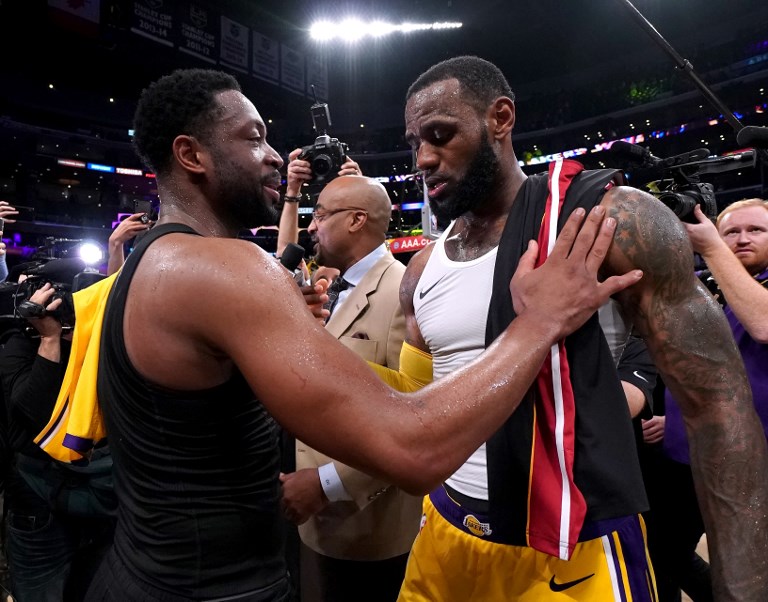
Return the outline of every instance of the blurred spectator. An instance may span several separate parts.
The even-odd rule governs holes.
[[[18,211],[6,201],[0,201],[0,282],[4,282],[7,278],[9,274],[6,257],[6,246],[2,239],[5,229],[5,223],[15,223],[15,220],[9,216],[18,215]]]
[[[7,435],[13,451],[13,461],[8,476],[6,493],[7,551],[13,595],[21,602],[81,600],[104,551],[111,541],[116,503],[111,487],[111,458],[106,447],[95,450],[87,466],[68,465],[54,460],[34,443],[34,439],[49,420],[62,384],[69,356],[71,332],[66,333],[54,313],[63,303],[50,283],[46,283],[32,294],[27,303],[40,308],[40,315],[26,319],[38,333],[32,337],[21,329],[10,332],[0,355],[0,370],[7,415]]]

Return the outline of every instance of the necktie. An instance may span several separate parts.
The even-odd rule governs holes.
[[[329,299],[324,307],[332,313],[337,303],[340,293],[350,287],[350,283],[345,280],[341,277],[337,277],[328,287],[327,292]]]

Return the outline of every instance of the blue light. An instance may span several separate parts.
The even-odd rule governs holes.
[[[111,166],[98,164],[94,163],[87,163],[87,168],[92,170],[109,173],[115,173],[115,167]]]
[[[422,208],[424,204],[423,202],[414,202],[410,203],[405,203],[401,204],[400,209],[404,211],[405,210],[418,210]]]

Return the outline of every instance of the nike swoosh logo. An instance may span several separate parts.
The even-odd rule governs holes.
[[[636,377],[646,382],[650,382],[647,379],[640,374],[639,374],[637,370],[636,369],[633,373]]]
[[[420,300],[424,298],[444,277],[446,275],[444,275],[429,287],[425,289],[423,288],[419,293],[419,298]]]
[[[561,592],[571,588],[585,581],[594,576],[594,573],[587,576],[575,580],[562,583],[557,583],[554,574],[551,578],[549,585],[550,589],[554,592]]]

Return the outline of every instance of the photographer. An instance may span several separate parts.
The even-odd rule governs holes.
[[[290,152],[287,173],[287,180],[286,191],[283,199],[284,203],[279,224],[279,233],[276,253],[279,258],[286,245],[290,242],[298,243],[299,234],[298,221],[298,209],[302,196],[302,185],[312,179],[312,168],[310,163],[299,158],[304,149],[298,148]],[[347,155],[345,161],[338,172],[338,176],[353,175],[363,175],[359,165]]]
[[[148,231],[154,223],[150,221],[148,214],[144,212],[138,212],[127,217],[116,226],[108,241],[108,257],[107,276],[115,273],[123,264],[125,260],[125,244],[132,239]]]
[[[768,344],[768,291],[766,287],[768,264],[768,202],[755,198],[736,202],[728,206],[719,214],[715,225],[705,217],[698,206],[694,211],[698,223],[685,225],[694,250],[701,255],[725,299],[726,313],[733,328],[737,322],[754,341],[762,345]]]
[[[89,476],[99,471],[102,482],[111,482],[111,460],[105,448],[95,452],[88,467],[81,468],[63,464],[52,459],[32,441],[49,420],[63,380],[71,348],[70,333],[65,333],[61,323],[53,314],[64,304],[61,298],[54,298],[55,288],[51,283],[46,283],[31,295],[28,301],[46,309],[42,316],[26,319],[39,336],[29,336],[22,327],[8,333],[0,359],[0,369],[7,414],[7,432],[14,454],[6,490],[7,526],[7,550],[13,595],[21,602],[43,600],[81,600],[96,566],[112,536],[114,520],[109,514],[114,511],[115,505],[107,488],[105,497],[93,503]],[[101,509],[97,514],[92,511],[95,505]]]

